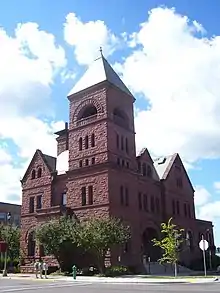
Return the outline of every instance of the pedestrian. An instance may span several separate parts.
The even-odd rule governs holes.
[[[39,266],[39,262],[37,260],[34,262],[34,266],[35,274],[36,278],[38,278]]]
[[[42,278],[43,264],[41,258],[39,262],[39,267],[40,277],[42,280],[43,276]]]
[[[43,268],[45,279],[47,279],[47,275],[48,267],[47,263],[44,261],[43,264]]]

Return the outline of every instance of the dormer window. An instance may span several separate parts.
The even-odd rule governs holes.
[[[35,179],[36,177],[36,172],[33,168],[31,175],[31,179]]]

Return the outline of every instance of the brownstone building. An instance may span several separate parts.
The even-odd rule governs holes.
[[[143,255],[149,256],[153,262],[158,259],[158,251],[152,245],[151,239],[160,236],[160,223],[173,217],[176,224],[185,229],[186,242],[181,257],[186,264],[201,254],[198,245],[202,232],[213,247],[214,245],[212,222],[209,222],[195,219],[194,192],[192,184],[178,154],[176,154],[153,161],[146,147],[137,157],[136,153],[133,106],[135,101],[134,97],[105,59],[102,54],[90,67],[68,95],[69,105],[69,122],[64,129],[56,133],[57,137],[57,158],[44,154],[37,149],[22,180],[22,205],[21,218],[22,234],[21,243],[26,266],[33,260],[34,256],[39,256],[40,252],[35,242],[34,235],[35,228],[54,216],[59,216],[66,213],[74,214],[79,220],[94,217],[116,216],[130,224],[132,231],[132,237],[126,248],[120,249],[111,253],[109,261],[115,264],[120,260],[121,264],[139,267],[143,264]],[[48,257],[48,261],[53,259]]]

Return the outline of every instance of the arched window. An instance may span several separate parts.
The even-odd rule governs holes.
[[[88,149],[88,136],[89,135],[85,136],[85,149]]]
[[[40,178],[42,175],[42,168],[38,168],[37,174],[37,178]]]
[[[91,147],[94,147],[95,145],[95,135],[96,134],[92,133],[91,138]]]
[[[79,140],[79,151],[83,150],[82,149],[82,137],[80,137]]]
[[[191,251],[193,251],[194,247],[193,242],[193,236],[191,231],[187,231],[186,236],[187,242],[188,240],[188,245]]]
[[[78,120],[87,118],[92,116],[97,115],[97,108],[92,104],[91,104],[87,106],[80,111],[78,118]]]
[[[35,237],[35,232],[33,231],[29,233],[28,238],[28,256],[35,256],[35,248],[36,244]]]
[[[36,172],[33,168],[31,175],[31,179],[35,179],[36,177]]]

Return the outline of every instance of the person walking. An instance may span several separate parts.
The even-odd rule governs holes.
[[[43,268],[45,279],[47,279],[47,275],[48,267],[47,263],[44,261],[43,264]]]
[[[39,264],[39,268],[40,276],[41,280],[43,278],[42,275],[43,267],[43,263],[41,259],[40,258]]]
[[[39,262],[37,260],[34,262],[34,266],[35,274],[36,278],[38,278],[39,266]]]

